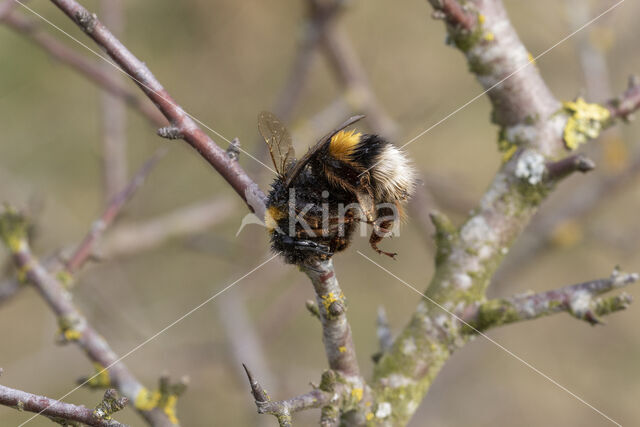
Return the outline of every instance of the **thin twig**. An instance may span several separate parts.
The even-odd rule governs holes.
[[[127,186],[114,196],[100,218],[95,222],[74,253],[66,263],[65,269],[70,273],[74,273],[83,265],[93,252],[95,244],[107,228],[111,225],[126,203],[142,185],[146,178],[157,163],[167,152],[166,148],[162,148],[157,150],[151,158],[147,160]]]
[[[141,393],[145,393],[147,389],[137,380],[113,351],[103,337],[90,325],[88,321],[74,305],[70,294],[60,280],[47,271],[32,253],[27,240],[27,221],[23,216],[11,209],[7,209],[0,217],[0,236],[11,253],[17,269],[27,282],[31,283],[41,295],[58,318],[62,342],[72,342],[80,347],[91,361],[100,366],[100,370],[107,369],[109,384],[116,388],[120,393],[134,403]],[[150,423],[155,426],[169,426],[174,424],[163,410],[157,407],[150,409],[137,407],[138,412]]]
[[[631,296],[625,293],[607,298],[597,298],[598,296],[637,281],[639,277],[638,274],[625,274],[614,270],[611,277],[568,286],[560,289],[534,294],[525,294],[473,304],[463,311],[463,319],[478,330],[483,330],[525,320],[529,320],[561,312],[567,312],[578,319],[583,320],[593,325],[601,323],[601,317],[626,308],[631,302]]]
[[[127,178],[127,157],[126,116],[125,106],[121,99],[117,98],[107,91],[103,91],[101,99],[102,127],[103,134],[102,138],[103,148],[102,152],[103,168],[104,196],[107,203],[114,197],[119,190],[125,186]],[[121,0],[101,0],[99,4],[100,15],[105,23],[117,37],[121,35],[124,27],[124,14]],[[123,76],[108,63],[104,62],[100,64],[105,72],[112,75],[114,79],[120,82]]]
[[[96,411],[85,407],[63,402],[43,396],[33,394],[0,385],[0,404],[6,406],[12,407],[20,411],[26,411],[38,414],[49,418],[57,423],[64,425],[71,425],[71,423],[81,423],[84,425],[99,427],[126,427],[126,425],[118,422],[110,418],[110,414],[101,417]],[[118,406],[124,407],[126,403],[126,400],[118,400]]]

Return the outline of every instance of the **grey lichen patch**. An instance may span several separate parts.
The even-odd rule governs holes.
[[[89,13],[88,11],[83,9],[75,13],[74,19],[87,34],[92,34],[97,24],[97,15]]]
[[[531,185],[535,186],[542,182],[546,169],[544,156],[533,150],[525,150],[519,157],[516,164],[515,175],[520,179],[525,181]]]

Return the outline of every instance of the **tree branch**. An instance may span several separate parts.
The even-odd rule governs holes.
[[[101,102],[102,148],[104,199],[107,204],[127,182],[127,156],[126,111],[124,103],[107,91],[103,91],[101,95]],[[105,24],[111,28],[115,35],[121,36],[124,26],[124,19],[123,6],[121,0],[101,0],[99,4],[99,12]],[[104,62],[101,64],[106,73],[110,74],[118,81],[122,80],[122,75],[108,63]]]
[[[609,101],[606,105],[613,119],[620,118],[627,120],[631,118],[631,115],[640,108],[640,79],[635,76],[630,76],[628,87],[624,93],[617,98]]]
[[[303,410],[322,407],[330,403],[335,399],[332,393],[323,391],[318,388],[299,396],[287,400],[277,401],[272,401],[267,392],[258,382],[244,363],[243,365],[251,387],[251,391],[260,414],[270,414],[276,417],[281,427],[288,427],[292,426],[292,414]]]
[[[120,190],[111,200],[100,218],[91,227],[89,231],[68,261],[66,262],[65,269],[69,274],[75,273],[86,261],[93,254],[95,244],[101,237],[105,231],[114,221],[125,205],[142,185],[149,174],[158,162],[167,152],[166,148],[162,148],[157,150],[151,158],[147,160],[126,187]]]
[[[32,254],[27,239],[27,221],[23,216],[8,208],[0,217],[0,237],[11,253],[19,273],[23,277],[36,288],[58,318],[62,342],[73,342],[83,350],[89,359],[99,367],[99,374],[105,369],[108,374],[108,383],[118,389],[120,393],[131,401],[136,403],[136,410],[153,426],[171,426],[177,424],[177,420],[170,418],[164,409],[153,405],[139,407],[140,396],[144,396],[149,392],[133,375],[111,349],[108,344],[89,323],[87,319],[76,309],[72,302],[70,294],[59,280],[48,272]]]
[[[541,203],[559,180],[570,171],[590,165],[572,160],[556,161],[565,157],[567,150],[564,139],[565,128],[573,117],[571,110],[559,115],[561,104],[554,98],[534,64],[533,59],[519,39],[500,0],[470,0],[465,3],[465,11],[475,16],[476,25],[470,30],[456,23],[454,18],[446,20],[449,39],[466,56],[470,69],[487,92],[493,108],[492,120],[500,127],[500,146],[505,149],[504,162],[479,204],[460,228],[456,227],[442,214],[433,215],[433,222],[436,229],[436,270],[425,294],[429,301],[435,301],[447,310],[455,311],[483,300],[490,280],[516,238],[522,233]],[[443,365],[454,351],[465,344],[468,338],[438,305],[423,300],[419,304],[409,323],[397,337],[391,349],[383,355],[375,367],[372,387],[378,407],[385,405],[385,420],[395,425],[404,425],[410,418]],[[585,132],[584,139],[591,139],[601,127],[594,127],[594,131]],[[606,302],[618,307],[625,303],[623,298]],[[586,105],[600,113],[603,107]]]
[[[463,310],[462,318],[473,327],[481,331],[491,328],[525,320],[529,320],[562,312],[567,312],[578,319],[583,320],[593,325],[601,323],[600,318],[613,312],[624,309],[631,303],[631,296],[625,293],[607,298],[597,298],[598,296],[637,281],[639,277],[637,273],[629,274],[620,273],[616,268],[609,278],[591,281],[541,293],[517,295],[507,298],[497,299],[475,303]]]
[[[335,274],[333,264],[331,260],[325,262],[321,262],[309,267],[302,267],[303,271],[308,275],[312,282],[315,292],[323,329],[323,341],[330,368],[350,377],[359,377],[360,372],[356,356],[350,327],[346,317],[346,301]]]
[[[56,422],[65,425],[69,425],[73,422],[96,427],[126,427],[126,425],[111,419],[111,414],[116,411],[124,408],[127,402],[126,398],[117,399],[113,396],[114,390],[107,390],[105,397],[95,410],[63,402],[43,396],[33,394],[0,385],[0,404],[14,408],[20,411],[26,411],[38,414],[47,417]],[[101,408],[110,408],[108,412]]]
[[[70,18],[91,38],[106,51],[111,58],[129,75],[145,94],[149,97],[177,131],[181,138],[188,143],[215,168],[248,205],[250,209],[259,217],[263,217],[265,208],[264,204],[265,196],[255,183],[236,162],[207,135],[200,129],[196,123],[173,99],[170,95],[152,74],[145,64],[137,58],[99,21],[97,17],[74,0],[50,0]]]

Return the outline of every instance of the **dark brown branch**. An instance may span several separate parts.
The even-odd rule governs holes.
[[[0,385],[0,404],[14,408],[20,411],[26,411],[38,414],[49,418],[56,422],[66,425],[71,422],[98,427],[126,427],[126,425],[109,418],[113,410],[108,415],[102,409],[99,413],[98,410],[107,400],[107,394],[105,394],[105,398],[98,407],[94,410],[84,407],[63,402],[43,396],[33,394]],[[117,402],[116,406],[110,405],[110,409],[122,409],[126,403],[126,398],[120,399],[109,398],[115,402]]]
[[[236,161],[229,158],[224,150],[217,145],[176,102],[158,81],[144,63],[137,58],[101,23],[97,17],[74,0],[50,0],[66,14],[90,37],[107,52],[110,57],[128,74],[146,95],[150,98],[172,125],[178,128],[184,140],[188,143],[215,168],[248,205],[250,209],[260,217],[264,216],[264,202],[265,196],[255,183],[245,172]]]
[[[92,226],[88,233],[68,261],[65,267],[68,273],[75,273],[86,261],[93,254],[94,245],[104,232],[113,222],[120,212],[126,203],[142,185],[151,171],[162,157],[166,154],[167,150],[163,148],[156,151],[152,157],[142,166],[128,185],[113,197],[100,218]]]
[[[55,59],[68,66],[112,95],[125,101],[129,106],[143,115],[156,127],[166,125],[167,121],[161,113],[148,101],[140,97],[133,91],[127,88],[116,78],[105,70],[98,64],[84,57],[41,30],[37,24],[14,12],[6,15],[4,19],[0,19],[0,23],[4,23],[9,28],[25,36],[45,51]],[[17,4],[14,0],[10,0],[6,3]]]
[[[637,281],[639,277],[637,273],[629,274],[624,274],[614,270],[611,277],[568,286],[560,289],[534,294],[517,295],[507,298],[490,300],[482,303],[474,303],[463,312],[463,319],[479,330],[483,330],[516,322],[533,319],[561,312],[567,312],[578,319],[586,321],[593,325],[600,323],[601,317],[626,308],[631,302],[631,296],[625,293],[607,298],[597,298],[598,296]]]
[[[44,266],[33,255],[27,241],[27,221],[23,216],[8,208],[0,217],[0,237],[10,251],[17,269],[26,280],[34,286],[58,318],[61,334],[61,341],[66,342],[72,342],[80,347],[91,361],[107,369],[110,384],[131,401],[135,402],[141,393],[145,393],[146,389],[133,375],[113,351],[103,337],[90,325],[88,321],[74,305],[70,294],[56,277],[50,274]],[[136,408],[141,415],[151,424],[155,426],[167,426],[176,425],[168,417],[166,413],[157,406],[152,409]]]

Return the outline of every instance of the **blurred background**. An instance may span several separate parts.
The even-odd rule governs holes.
[[[235,237],[247,209],[225,182],[184,142],[159,139],[147,120],[132,109],[110,116],[101,90],[6,24],[0,26],[0,199],[29,211],[35,223],[34,249],[41,257],[75,246],[103,211],[110,190],[103,177],[105,128],[111,119],[124,129],[126,170],[129,177],[161,146],[169,149],[99,245],[100,262],[90,262],[81,273],[73,293],[77,305],[119,355],[125,353],[268,258],[268,240],[263,228],[251,224]],[[111,16],[124,44],[145,63],[183,108],[229,140],[238,136],[243,150],[264,159],[265,150],[256,129],[256,115],[263,108],[281,113],[294,134],[299,153],[319,135],[357,110],[374,117],[363,127],[390,135],[400,146],[481,92],[461,54],[445,44],[445,26],[430,17],[432,10],[425,0],[398,2],[352,0],[337,19],[337,44],[367,77],[350,82],[326,46],[309,55],[302,46],[313,30],[304,1],[140,0],[124,3],[122,13]],[[163,372],[190,377],[190,386],[179,402],[178,414],[184,426],[235,425],[276,425],[274,417],[257,416],[240,363],[246,361],[274,399],[283,399],[307,391],[309,381],[318,382],[326,363],[319,324],[303,307],[314,296],[308,280],[294,268],[276,259],[127,358],[125,363],[149,389]],[[512,249],[490,290],[490,296],[505,296],[527,290],[541,291],[608,275],[617,263],[627,270],[640,271],[640,189],[640,128],[631,122],[606,132],[586,149],[599,166],[595,172],[567,179],[544,205],[529,229]],[[606,326],[591,327],[564,314],[493,330],[490,336],[622,424],[630,425],[639,419],[640,360],[640,306],[635,303],[627,310],[605,318]],[[605,419],[487,341],[478,338],[450,359],[413,419],[411,426],[606,425]],[[425,213],[436,208],[448,213],[459,225],[481,196],[500,164],[496,127],[489,122],[490,104],[482,97],[407,147],[425,181],[399,238],[383,242],[384,249],[399,252],[398,262],[376,257],[377,261],[419,289],[425,288],[433,271],[431,231]],[[567,101],[581,94],[596,102],[623,92],[629,75],[640,70],[637,18],[640,6],[630,0],[536,61],[556,97]],[[94,369],[77,347],[54,345],[57,323],[35,290],[26,287],[0,304],[0,363],[4,385],[56,398],[73,388],[77,378],[91,374]],[[419,296],[366,262],[355,250],[372,256],[366,238],[356,238],[351,249],[333,259],[349,304],[349,317],[361,366],[366,375],[372,371],[371,355],[378,350],[375,325],[377,308],[383,304],[395,333],[403,328]],[[513,23],[534,57],[615,3],[614,1],[505,1]],[[94,44],[49,2],[33,0],[29,6],[93,48]],[[93,63],[100,59],[41,21],[41,31]],[[273,175],[245,154],[239,160],[266,189]],[[66,400],[94,407],[102,393],[81,389]],[[17,425],[28,415],[0,406],[0,425]],[[296,415],[297,425],[313,425],[319,418],[318,410]],[[142,425],[134,410],[126,409],[116,417],[120,422]],[[35,22],[37,18],[19,6],[11,13]],[[304,76],[298,99],[288,99],[299,78]],[[1,252],[5,278],[12,276],[5,250]],[[91,11],[106,10],[98,1],[83,1]],[[226,149],[228,143],[212,133],[213,139]],[[41,417],[29,425],[51,425]],[[626,290],[638,299],[638,285]]]

